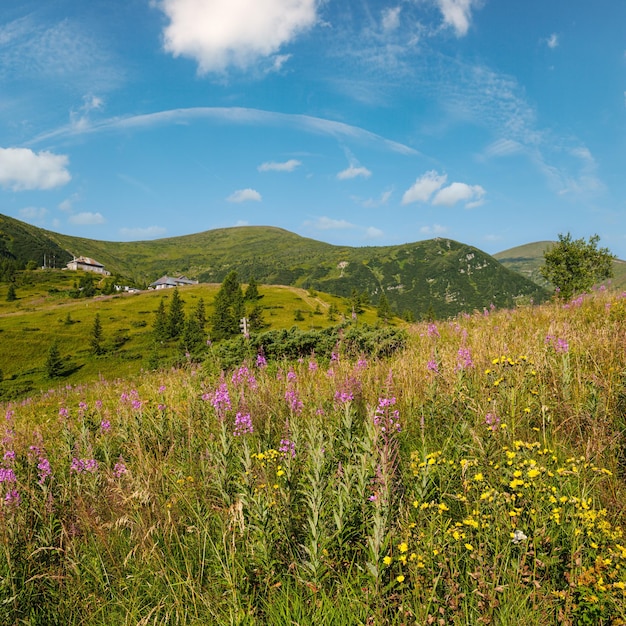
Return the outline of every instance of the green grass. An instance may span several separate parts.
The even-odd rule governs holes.
[[[217,372],[212,361],[144,374],[139,378],[60,388],[22,402],[3,405],[0,524],[0,624],[381,624],[622,624],[626,619],[626,539],[623,534],[626,463],[626,354],[615,339],[626,332],[626,299],[604,291],[564,306],[560,303],[460,317],[449,322],[415,325],[405,350],[385,360],[349,358],[339,345],[336,359],[310,357],[256,368],[253,360],[231,371]]]
[[[53,387],[59,382],[47,378],[44,366],[49,348],[55,340],[68,370],[61,381],[65,384],[76,384],[95,381],[102,377],[111,379],[137,376],[148,367],[155,346],[152,330],[156,312],[162,297],[167,308],[172,292],[168,290],[150,290],[137,293],[76,299],[66,295],[82,273],[66,271],[39,270],[23,273],[17,289],[18,300],[6,302],[7,285],[0,284],[0,338],[2,345],[0,368],[4,379],[0,384],[0,390],[10,397]],[[349,303],[340,297],[289,287],[261,286],[259,303],[263,308],[263,317],[268,330],[295,327],[304,330],[323,329],[338,323],[342,317],[348,316]],[[212,312],[212,303],[220,285],[200,284],[179,289],[187,314],[194,310],[200,297],[204,300],[208,318]],[[100,315],[105,353],[99,356],[91,355],[90,336],[96,312]],[[174,361],[181,356],[178,342],[173,342],[160,348],[159,352],[164,361]],[[378,322],[374,308],[368,307],[360,317],[360,322],[374,324]],[[327,313],[332,303],[340,313],[334,321],[329,319]],[[206,330],[208,338],[211,329],[209,324]],[[302,312],[297,321],[296,310]]]

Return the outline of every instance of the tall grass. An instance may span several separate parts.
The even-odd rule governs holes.
[[[233,371],[217,373],[212,363],[147,374],[140,379],[55,389],[37,398],[3,406],[0,483],[0,624],[625,624],[626,538],[622,536],[625,458],[626,360],[626,299],[602,292],[569,303],[464,316],[448,322],[416,325],[405,353],[386,360],[349,359],[339,350],[331,359],[242,364]]]

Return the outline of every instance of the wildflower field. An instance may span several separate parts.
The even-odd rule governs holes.
[[[253,352],[236,368],[221,372],[212,360],[130,379],[57,389],[2,407],[0,463],[0,624],[207,624],[338,625],[369,624],[626,624],[626,537],[622,530],[626,497],[626,296],[600,291],[569,302],[460,316],[453,320],[412,326],[405,349],[384,360],[346,356],[340,341],[330,357],[275,362]]]

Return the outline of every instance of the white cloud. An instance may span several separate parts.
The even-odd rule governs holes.
[[[477,4],[477,0],[436,0],[438,6],[442,13],[444,19],[444,23],[452,27],[458,37],[464,36],[469,29],[472,15],[471,16],[473,5]]]
[[[105,223],[104,217],[98,212],[94,213],[88,212],[83,212],[77,214],[71,215],[68,219],[69,222],[76,225],[97,225]]]
[[[513,140],[502,138],[490,144],[485,151],[485,156],[490,157],[502,157],[512,155],[520,152],[524,150],[524,146],[518,142]]]
[[[68,157],[64,155],[56,155],[50,152],[44,151],[37,153],[25,148],[0,148],[0,185],[15,191],[38,189],[49,189],[63,185],[70,181],[71,177],[67,169]]]
[[[387,190],[381,194],[379,198],[369,198],[362,202],[362,206],[366,208],[377,208],[386,205],[393,194],[393,190]]]
[[[473,208],[482,204],[484,196],[486,192],[480,185],[468,185],[464,183],[456,182],[440,190],[435,196],[431,204],[435,205],[452,206],[461,201],[466,201],[466,208]]]
[[[19,210],[19,214],[21,218],[29,222],[43,222],[44,219],[48,212],[47,208],[26,207]]]
[[[157,4],[170,20],[163,33],[165,50],[176,56],[189,56],[197,62],[200,73],[223,72],[231,66],[246,70],[260,59],[270,57],[278,52],[283,45],[293,40],[297,35],[313,26],[317,20],[317,7],[319,0],[162,0]]]
[[[61,211],[65,212],[70,213],[72,212],[74,203],[79,200],[79,195],[75,193],[69,197],[59,203],[58,207]]]
[[[319,218],[314,222],[307,222],[306,225],[311,226],[319,230],[334,230],[353,229],[357,227],[355,225],[345,220],[338,220],[324,216]]]
[[[431,226],[425,226],[421,227],[419,232],[424,235],[429,236],[438,236],[444,234],[448,232],[448,228],[444,226],[438,224],[434,224]]]
[[[349,167],[342,171],[337,174],[337,179],[342,180],[352,179],[358,177],[362,177],[367,178],[371,176],[372,172],[365,167],[361,166],[350,165]]]
[[[419,178],[416,181],[403,195],[401,204],[406,205],[415,202],[427,202],[435,191],[441,188],[447,179],[447,175],[439,175],[436,171],[432,170],[427,172]]]
[[[369,239],[373,239],[382,237],[384,234],[383,230],[371,226],[366,228],[365,233],[365,237]]]
[[[159,237],[167,233],[167,229],[159,226],[150,226],[143,228],[140,227],[136,228],[130,228],[124,227],[119,230],[120,235],[125,238],[138,240],[143,239],[147,239]]]
[[[261,201],[262,199],[261,194],[257,191],[250,188],[234,191],[227,199],[228,202],[237,203],[241,203],[247,201]]]
[[[553,33],[547,38],[546,42],[549,48],[554,49],[559,46],[559,38],[557,34]]]
[[[396,6],[398,7],[384,9],[382,15],[382,27],[385,32],[390,32],[395,30],[399,27],[400,23],[400,18],[401,6]]]
[[[233,225],[236,227],[244,227],[249,225],[249,222],[246,220],[239,220]]]
[[[258,166],[258,171],[261,172],[275,171],[284,172],[291,172],[302,164],[299,160],[291,159],[285,162],[265,162]]]

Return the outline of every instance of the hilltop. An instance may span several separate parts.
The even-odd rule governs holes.
[[[307,238],[275,227],[253,226],[212,230],[190,235],[148,241],[126,242],[109,242],[68,236],[37,228],[3,216],[0,222],[0,232],[11,236],[10,251],[21,261],[33,260],[41,266],[46,242],[52,250],[63,250],[70,256],[87,256],[96,259],[114,274],[126,278],[139,286],[145,286],[165,274],[183,273],[190,278],[209,283],[221,282],[230,270],[236,269],[244,282],[254,278],[259,284],[286,285],[322,291],[347,298],[355,291],[366,294],[375,304],[384,291],[395,313],[415,318],[431,315],[446,317],[491,306],[509,307],[522,300],[539,302],[547,299],[547,291],[523,276],[505,267],[491,256],[476,248],[450,239],[436,239],[394,246],[368,247],[337,246]]]
[[[522,275],[542,287],[546,288],[550,287],[549,283],[541,276],[539,269],[543,263],[544,253],[556,242],[550,241],[539,241],[508,249],[497,253],[493,255],[502,265]],[[613,268],[614,276],[611,282],[612,286],[617,289],[626,289],[626,261],[616,259],[613,263]]]

